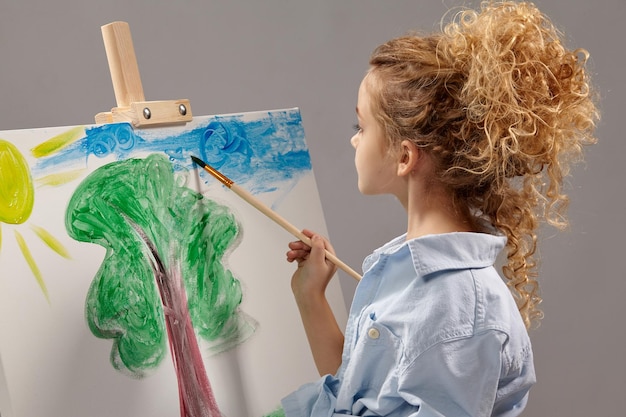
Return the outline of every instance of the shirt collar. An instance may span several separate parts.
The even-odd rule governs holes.
[[[458,232],[423,236],[406,241],[406,233],[392,240],[375,251],[364,263],[364,270],[371,268],[382,256],[396,253],[403,250],[409,250],[417,273],[422,276],[435,272],[453,269],[482,268],[494,265],[498,254],[506,244],[506,236],[483,233]]]

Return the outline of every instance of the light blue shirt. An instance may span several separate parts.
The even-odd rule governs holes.
[[[504,237],[477,233],[451,233],[438,235],[430,235],[407,241],[405,236],[398,237],[377,250],[363,262],[364,275],[356,290],[346,329],[342,363],[336,376],[327,375],[316,382],[305,385],[282,400],[286,417],[375,416],[420,417],[433,416],[494,416],[511,417],[519,415],[525,407],[529,390],[535,381],[531,344],[527,332],[510,291],[492,265],[507,241]]]

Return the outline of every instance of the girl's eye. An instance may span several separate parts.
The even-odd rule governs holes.
[[[360,125],[359,124],[355,124],[353,127],[356,132],[359,133],[363,130],[362,129]]]

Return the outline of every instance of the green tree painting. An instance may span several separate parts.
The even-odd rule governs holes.
[[[238,309],[242,299],[240,283],[223,264],[222,259],[238,243],[239,225],[229,209],[214,202],[184,185],[166,156],[154,154],[144,159],[129,159],[108,164],[92,172],[76,189],[67,207],[65,223],[69,236],[79,241],[93,243],[106,248],[106,254],[87,294],[86,311],[88,325],[95,336],[112,340],[111,363],[117,369],[134,377],[143,377],[160,364],[167,352],[168,344],[177,374],[182,417],[221,416],[205,371],[196,334],[218,351],[228,349],[241,342],[254,332],[253,326]]]

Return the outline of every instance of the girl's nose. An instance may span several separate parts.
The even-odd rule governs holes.
[[[354,135],[353,135],[351,139],[350,140],[351,145],[356,149],[358,142],[358,133]]]

